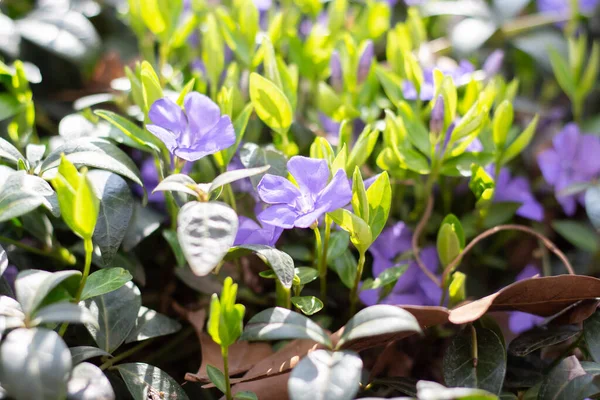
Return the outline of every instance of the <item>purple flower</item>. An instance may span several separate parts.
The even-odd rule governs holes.
[[[537,7],[540,12],[544,13],[548,13],[570,15],[571,5],[570,7],[571,0],[537,0]],[[595,9],[598,4],[598,0],[579,0],[579,12],[582,14],[591,14]]]
[[[543,221],[544,211],[542,205],[536,200],[531,191],[529,183],[525,177],[512,177],[508,169],[502,168],[495,184],[494,202],[513,202],[522,203],[521,207],[517,210],[516,214],[522,217],[537,221]]]
[[[359,58],[357,74],[357,81],[360,85],[367,77],[370,71],[373,60],[375,55],[374,52],[374,45],[371,40],[367,40],[364,48]]]
[[[253,244],[257,244],[271,246],[275,246],[275,244],[283,232],[283,229],[275,226],[263,223],[262,226],[250,218],[242,216],[239,216],[239,222],[238,231],[234,243],[235,246]]]
[[[379,303],[401,305],[439,305],[442,294],[441,289],[424,274],[415,262],[411,261],[406,271],[398,280],[390,294],[380,301],[380,291],[376,289],[361,291],[359,295],[362,302],[369,306]],[[404,253],[412,250],[412,232],[403,222],[399,222],[384,230],[369,250],[373,257],[373,275],[378,276],[385,270],[401,263],[395,260]],[[437,252],[434,246],[429,246],[422,249],[420,255],[423,262],[431,272],[436,273],[439,265]]]
[[[343,88],[343,76],[341,62],[339,52],[336,50],[334,50],[331,55],[330,60],[330,68],[331,72],[330,77],[330,82],[332,87],[335,91],[340,92]]]
[[[600,174],[600,159],[598,155],[600,151],[600,139],[594,135],[581,134],[578,126],[574,122],[566,125],[560,133],[553,138],[553,147],[538,155],[538,163],[545,180],[554,187],[556,197],[566,214],[570,216],[575,214],[577,195],[559,196],[561,191],[576,183],[585,183]],[[583,203],[583,196],[578,199]]]
[[[345,173],[342,169],[338,170],[329,183],[330,172],[326,161],[321,159],[315,159],[299,156],[295,156],[288,161],[287,166],[289,172],[297,182],[298,186],[283,177],[267,174],[263,177],[257,187],[260,199],[271,206],[258,215],[259,221],[286,229],[295,227],[302,228],[308,228],[322,215],[328,212],[334,211],[348,204],[352,196],[351,188]]]
[[[153,191],[159,183],[159,177],[155,162],[153,158],[146,158],[141,164],[140,170],[143,183],[148,195],[148,201],[151,203],[165,203],[165,192],[157,192],[153,193]],[[192,164],[186,163],[182,169],[181,173],[189,173],[192,169]],[[138,195],[143,196],[143,189],[138,185],[134,185],[134,190]]]
[[[461,86],[466,84],[470,81],[475,68],[469,61],[461,60],[458,65],[439,65],[434,68],[430,67],[423,70],[424,80],[421,85],[420,98],[421,100],[426,101],[432,100],[434,95],[434,81],[433,74],[435,69],[441,70],[444,74],[452,77],[456,86]],[[417,100],[417,92],[415,87],[411,81],[403,81],[402,88],[403,95],[408,100]]]
[[[503,62],[505,54],[503,50],[497,49],[492,52],[487,58],[484,62],[482,69],[487,77],[490,77],[495,75],[499,72]]]
[[[187,161],[195,161],[207,155],[213,154],[234,144],[236,140],[235,132],[229,116],[221,116],[219,106],[207,97],[197,92],[187,94],[184,101],[185,112],[173,101],[165,97],[154,102],[149,112],[149,116],[154,125],[147,125],[147,129],[164,143],[172,154]]]
[[[542,317],[519,311],[510,312],[509,319],[509,327],[512,332],[516,334],[519,334],[533,328],[541,323],[545,319]],[[539,274],[539,270],[533,265],[528,265],[516,276],[516,281],[520,281],[534,276]]]

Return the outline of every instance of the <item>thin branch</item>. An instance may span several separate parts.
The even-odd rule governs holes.
[[[420,254],[420,249],[418,246],[419,239],[431,215],[433,208],[434,203],[433,196],[430,196],[427,203],[426,208],[419,222],[416,227],[415,231],[412,237],[412,248],[415,259],[417,264],[424,274],[438,286],[441,287],[442,283],[424,264],[421,259]]]
[[[442,282],[446,282],[448,276],[459,264],[463,256],[467,253],[480,241],[501,231],[510,230],[515,230],[527,233],[536,237],[553,253],[561,260],[570,275],[575,275],[573,268],[565,254],[550,240],[542,234],[524,225],[508,224],[494,227],[482,233],[473,239],[453,261],[445,267],[442,277]]]

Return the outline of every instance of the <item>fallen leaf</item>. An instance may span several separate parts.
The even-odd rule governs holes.
[[[531,278],[514,283],[493,294],[454,309],[450,311],[449,321],[455,324],[462,324],[472,322],[478,319],[488,311],[521,311],[546,317],[554,315],[569,306],[579,301],[600,297],[600,279],[588,276],[572,275],[560,275],[558,276]]]
[[[251,391],[255,393],[260,400],[289,400],[287,385],[287,383],[291,372],[269,377],[259,380],[237,384],[232,387],[232,394],[244,391]]]
[[[229,372],[230,376],[236,375],[246,372],[266,358],[270,357],[273,353],[271,346],[267,343],[250,342],[243,341],[235,343],[229,347]],[[213,341],[207,333],[200,334],[200,340],[202,356],[202,363],[197,374],[187,373],[185,379],[189,381],[200,382],[210,382],[207,372],[207,365],[211,365],[223,371],[223,363],[220,346]]]

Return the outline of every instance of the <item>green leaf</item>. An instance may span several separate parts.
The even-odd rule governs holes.
[[[596,362],[600,362],[600,312],[597,311],[584,321],[583,326],[583,332],[586,344],[591,356]]]
[[[363,165],[372,153],[379,137],[379,130],[370,128],[368,125],[359,136],[350,153],[347,161],[345,169],[348,175],[353,172],[355,167],[359,167]]]
[[[93,235],[93,242],[100,247],[102,258],[106,265],[110,264],[122,243],[128,229],[133,214],[134,200],[126,180],[117,175],[108,171],[96,170],[88,172],[88,177],[92,185],[97,198],[100,199],[100,205],[98,213],[98,218]]]
[[[360,311],[350,319],[344,328],[343,334],[337,344],[337,348],[341,348],[345,343],[356,339],[375,336],[384,334],[402,332],[421,332],[420,325],[414,316],[407,311],[398,307],[389,305],[375,305],[364,309]]]
[[[153,191],[153,193],[163,191],[176,191],[184,193],[196,197],[198,196],[198,192],[193,188],[200,188],[192,178],[185,174],[174,174],[168,176],[164,179],[157,185]]]
[[[210,273],[222,260],[233,244],[238,228],[238,218],[236,213],[229,207],[222,203],[216,202],[205,203],[197,202],[185,203],[179,212],[177,234],[182,250],[193,272],[199,276],[204,276]]]
[[[161,395],[166,399],[189,400],[187,395],[176,381],[166,373],[158,368],[144,363],[127,363],[125,364],[120,364],[115,367],[121,375],[134,399],[135,400],[144,400]]]
[[[250,97],[255,110],[260,119],[273,130],[281,135],[285,135],[291,125],[293,118],[293,113],[292,108],[287,98],[279,88],[272,82],[255,73],[250,74]]]
[[[298,278],[300,282],[300,285],[305,285],[315,280],[319,277],[319,272],[317,269],[310,267],[299,267],[295,268],[295,274]]]
[[[176,332],[181,329],[181,324],[178,322],[168,317],[148,308],[141,306],[138,312],[138,315],[133,328],[123,343],[128,343],[145,340],[156,337],[168,335]]]
[[[53,151],[40,166],[40,174],[45,179],[49,179],[56,175],[56,171],[60,163],[62,153],[67,159],[78,167],[86,166],[110,171],[128,178],[141,186],[143,186],[139,170],[133,161],[122,151],[117,147],[104,139],[96,138],[82,138],[71,140]]]
[[[383,271],[374,279],[369,279],[364,281],[360,291],[365,290],[379,289],[388,285],[395,284],[400,277],[407,271],[408,265],[399,266],[388,268]]]
[[[502,151],[503,149],[513,122],[513,109],[512,105],[509,101],[505,100],[497,107],[494,115],[493,124],[493,139],[495,144],[498,151]]]
[[[328,214],[332,219],[332,220],[344,230],[350,233],[350,238],[352,242],[359,251],[364,253],[369,248],[373,241],[373,237],[369,225],[359,217],[348,210],[344,209],[339,209]]]
[[[61,302],[48,305],[43,307],[35,313],[35,317],[30,320],[30,326],[37,326],[43,324],[62,323],[60,322],[87,324],[93,325],[97,327],[98,323],[88,310],[75,304],[65,302]]]
[[[269,174],[286,177],[287,175],[287,159],[283,153],[269,147],[263,148],[253,143],[245,143],[240,150],[240,162],[247,168],[255,168],[270,165]],[[262,174],[250,176],[250,178],[253,184],[256,187],[262,178]]]
[[[587,66],[582,76],[577,88],[577,92],[578,96],[583,97],[592,91],[597,81],[598,73],[600,66],[600,45],[598,42],[594,42]]]
[[[288,389],[291,400],[309,400],[317,398],[331,400],[353,400],[358,392],[363,364],[361,358],[355,353],[351,351],[344,351],[332,352],[325,350],[312,351],[298,363],[293,369],[288,382]]]
[[[258,399],[257,395],[253,392],[249,391],[241,391],[233,395],[233,398],[239,400],[258,400]]]
[[[388,173],[383,171],[367,191],[367,195],[369,211],[369,224],[373,241],[375,241],[384,228],[388,218],[391,206],[392,194],[391,185],[389,179]]]
[[[238,250],[246,250],[255,254],[262,260],[272,269],[283,286],[287,288],[291,288],[294,275],[295,275],[294,264],[293,259],[288,254],[273,247],[265,245],[241,245],[232,248],[230,251],[230,256],[237,257],[249,252],[241,252]]]
[[[72,371],[67,387],[67,394],[69,399],[77,400],[96,399],[115,399],[115,394],[111,384],[100,368],[93,364],[85,362],[74,367]]]
[[[511,341],[508,348],[508,352],[514,355],[522,357],[539,349],[555,345],[566,341],[572,338],[581,332],[581,329],[572,325],[566,325],[564,326],[555,326],[541,327],[530,330],[520,335]]]
[[[226,386],[225,377],[222,371],[215,367],[209,364],[207,367],[207,373],[210,380],[222,393],[226,393]]]
[[[458,387],[463,386],[482,389],[498,395],[501,390],[506,372],[506,353],[502,341],[494,331],[484,328],[478,329],[466,327],[459,335],[455,336],[447,350],[443,360],[443,372],[445,381],[449,386]],[[477,363],[473,357],[474,337],[475,333],[477,346]]]
[[[550,60],[555,77],[558,83],[566,94],[570,97],[574,96],[576,89],[576,84],[574,78],[571,73],[568,63],[556,49],[550,49],[549,54]]]
[[[148,131],[140,127],[136,124],[128,119],[110,111],[104,110],[95,110],[94,113],[95,114],[107,121],[113,126],[117,128],[135,143],[139,145],[138,149],[149,152],[160,153],[160,141]]]
[[[271,165],[266,165],[261,167],[253,168],[241,169],[228,171],[223,173],[215,178],[211,184],[209,190],[210,193],[221,187],[230,183],[257,175],[264,175]]]
[[[457,305],[465,300],[466,296],[466,275],[459,271],[455,271],[452,275],[450,283],[448,287],[449,298],[449,302],[451,306]]]
[[[14,95],[10,93],[0,93],[0,121],[2,121],[18,114],[24,107]]]
[[[594,230],[581,222],[566,220],[557,220],[552,222],[553,229],[575,246],[585,251],[592,253],[596,253],[598,250],[598,236]]]
[[[11,143],[4,139],[0,137],[0,158],[9,161],[12,165],[17,165],[18,161],[25,158]]]
[[[357,261],[351,251],[347,248],[341,255],[328,262],[329,267],[340,277],[340,279],[345,286],[350,289],[354,286],[354,281],[357,271]]]
[[[99,270],[89,275],[81,295],[81,300],[83,300],[108,293],[118,289],[124,285],[132,279],[131,273],[122,268],[117,267],[115,268],[107,268]]]
[[[452,214],[448,214],[444,219],[437,236],[437,247],[438,255],[443,266],[447,266],[460,255],[465,245],[465,239],[463,230],[460,222],[457,217]]]
[[[92,346],[77,346],[69,348],[71,355],[73,365],[76,365],[82,362],[91,358],[103,356],[110,358],[112,356],[103,350]]]
[[[138,288],[132,283],[128,282],[127,284],[114,291],[85,300],[86,307],[90,310],[99,323],[99,329],[86,323],[86,328],[99,347],[106,352],[111,353],[119,347],[125,340],[135,325],[138,314],[141,304],[141,294]]]
[[[0,178],[0,222],[8,221],[10,219],[23,216],[35,210],[42,205],[56,216],[60,216],[60,212],[56,194],[50,185],[44,180],[36,176],[27,174],[25,171],[13,171],[6,167],[6,169],[0,167],[0,173],[6,174]]]
[[[527,127],[506,149],[503,153],[500,162],[501,166],[507,163],[519,154],[528,146],[532,139],[536,131],[537,124],[539,120],[539,116],[535,115],[532,121]]]
[[[291,301],[303,314],[308,315],[312,315],[316,313],[321,310],[324,306],[323,302],[318,298],[314,296],[295,296],[291,297]]]
[[[245,308],[242,304],[235,304],[238,285],[233,283],[232,277],[227,277],[224,281],[220,299],[215,292],[211,299],[209,320],[207,329],[213,340],[222,347],[228,347],[237,341],[242,331]]]
[[[68,282],[78,284],[81,277],[81,272],[72,270],[54,272],[54,273],[40,270],[30,269],[19,272],[14,284],[16,297],[26,315],[32,315],[42,303],[51,291],[63,282]]]
[[[348,232],[339,230],[331,233],[327,250],[327,255],[326,259],[328,265],[332,264],[339,256],[340,258],[348,248],[350,241],[350,236]]]
[[[17,329],[10,332],[4,339],[0,348],[0,377],[3,389],[12,397],[22,399],[33,399],[48,400],[65,398],[67,391],[67,381],[70,375],[72,366],[69,350],[63,340],[56,332],[47,329],[36,328],[32,329]]]
[[[202,49],[201,56],[206,68],[207,76],[211,85],[211,86],[218,87],[221,75],[225,66],[225,58],[223,50],[224,46],[224,42],[220,32],[217,20],[213,14],[208,13],[204,22],[204,25],[202,39]]]
[[[358,165],[354,170],[353,176],[352,191],[352,196],[351,203],[355,214],[364,221],[367,222],[369,221],[369,206],[366,192],[363,180]]]
[[[123,240],[122,247],[125,252],[129,251],[136,247],[141,241],[149,236],[159,228],[165,217],[149,207],[142,207],[137,201],[134,206],[133,215],[124,239]]]
[[[591,385],[594,379],[592,375],[586,373],[582,367],[576,356],[571,356],[564,359],[555,367],[550,372],[543,380],[538,395],[538,400],[562,400],[583,399],[588,397],[588,389]]]
[[[331,340],[324,330],[311,320],[304,316],[287,309],[278,307],[265,310],[257,314],[248,322],[240,339],[241,340],[258,341],[292,339],[310,339],[322,344],[327,347],[331,347]]]

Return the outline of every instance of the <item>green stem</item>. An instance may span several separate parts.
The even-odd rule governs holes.
[[[227,400],[232,400],[231,387],[230,383],[228,359],[228,347],[221,347],[221,349],[223,360],[225,384],[226,391],[225,395]]]
[[[21,242],[4,236],[0,236],[0,242],[6,243],[14,246],[37,255],[54,258],[62,263],[71,264],[62,256],[54,252],[45,251],[25,244]]]
[[[472,348],[473,366],[477,368],[478,362],[478,348],[477,333],[475,327],[471,324],[470,326],[472,338]]]
[[[139,344],[124,352],[108,360],[98,367],[103,371],[111,367],[115,364],[127,358],[142,349],[148,346],[154,340],[150,339],[138,343]]]
[[[358,287],[361,280],[362,275],[365,261],[365,252],[360,252],[359,257],[356,274],[353,287],[350,294],[350,313],[352,317],[356,311],[356,307],[358,300]]]
[[[227,200],[233,210],[237,212],[237,209],[235,197],[234,193],[230,184],[226,184],[224,188],[225,194],[227,198]]]
[[[331,232],[331,219],[327,214],[325,217],[325,233],[324,237],[322,250],[320,255],[318,269],[319,267],[321,298],[324,304],[325,304],[327,293],[327,274],[328,270],[327,265],[327,256],[328,248]]]
[[[81,298],[82,293],[84,289],[87,279],[89,275],[91,266],[93,251],[93,243],[90,237],[89,239],[84,239],[85,261],[84,267],[81,280],[75,297],[72,303],[78,304]],[[59,331],[59,335],[62,337],[65,333],[69,324],[67,323],[63,323]]]
[[[324,274],[322,271],[321,262],[323,250],[323,243],[320,231],[317,225],[313,229],[315,234],[316,246],[316,253],[314,258],[314,262],[315,266],[319,272],[320,284],[321,293],[322,301],[325,301],[326,291],[326,270]]]
[[[278,279],[276,279],[276,302],[278,306],[286,308],[291,310],[291,289],[284,287]]]

